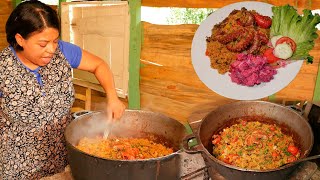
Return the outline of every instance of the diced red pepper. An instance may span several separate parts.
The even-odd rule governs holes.
[[[220,135],[216,135],[212,141],[212,145],[213,143],[214,145],[219,143],[221,140],[221,136]]]

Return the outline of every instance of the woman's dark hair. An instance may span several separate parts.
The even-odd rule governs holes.
[[[16,51],[22,51],[23,49],[16,41],[15,36],[18,32],[24,39],[26,39],[35,32],[40,32],[47,28],[56,28],[60,33],[60,23],[57,12],[49,6],[39,1],[32,0],[30,1],[26,1],[19,4],[13,11],[10,15],[6,23],[6,34],[7,42],[12,46],[13,46]]]

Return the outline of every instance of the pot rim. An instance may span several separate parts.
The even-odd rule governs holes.
[[[245,102],[268,104],[276,106],[281,108],[285,108],[291,111],[306,121],[307,123],[308,128],[310,129],[311,135],[312,146],[307,151],[309,152],[305,152],[305,157],[307,157],[311,151],[312,147],[314,143],[314,137],[312,129],[310,125],[307,120],[296,111],[292,109],[276,103],[266,101],[258,100],[242,100],[238,101],[219,106],[215,109],[211,111],[205,116],[203,117],[196,134],[196,138],[199,139],[200,143],[200,148],[206,155],[208,157],[214,161],[215,162],[228,168],[246,172],[260,173],[264,173],[277,171],[289,168],[290,167],[298,165],[296,164],[289,164],[273,169],[264,170],[248,169],[242,168],[228,164],[218,159],[209,152],[204,146],[201,140],[200,139],[200,131],[205,119],[212,113],[226,106],[238,104]]]

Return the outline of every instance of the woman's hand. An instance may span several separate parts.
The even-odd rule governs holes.
[[[113,115],[110,118],[115,120],[119,120],[122,116],[124,112],[126,107],[121,100],[120,101],[118,97],[114,97],[116,98],[108,99],[107,108],[108,114]]]
[[[95,76],[98,80],[105,91],[107,96],[108,104],[107,102],[107,107],[108,119],[113,119],[117,120],[120,119],[123,114],[126,107],[125,106],[120,100],[117,95],[114,83],[113,75],[107,63],[102,59],[95,55],[88,52],[89,51],[82,50],[82,57],[79,67],[78,65],[78,69],[88,71],[92,73],[94,73]]]

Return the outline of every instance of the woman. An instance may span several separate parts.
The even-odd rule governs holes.
[[[107,64],[100,58],[72,44],[59,40],[60,24],[56,11],[39,1],[27,1],[18,5],[13,11],[7,21],[6,26],[7,41],[11,45],[0,52],[0,121],[0,140],[1,144],[0,151],[0,171],[2,179],[38,179],[62,171],[66,165],[66,153],[63,133],[66,126],[71,121],[70,110],[74,101],[74,90],[71,75],[71,69],[76,68],[94,73],[106,92],[108,101],[107,106],[108,110],[112,111],[113,116],[116,120],[121,117],[125,108],[124,104],[117,98],[112,74]]]

